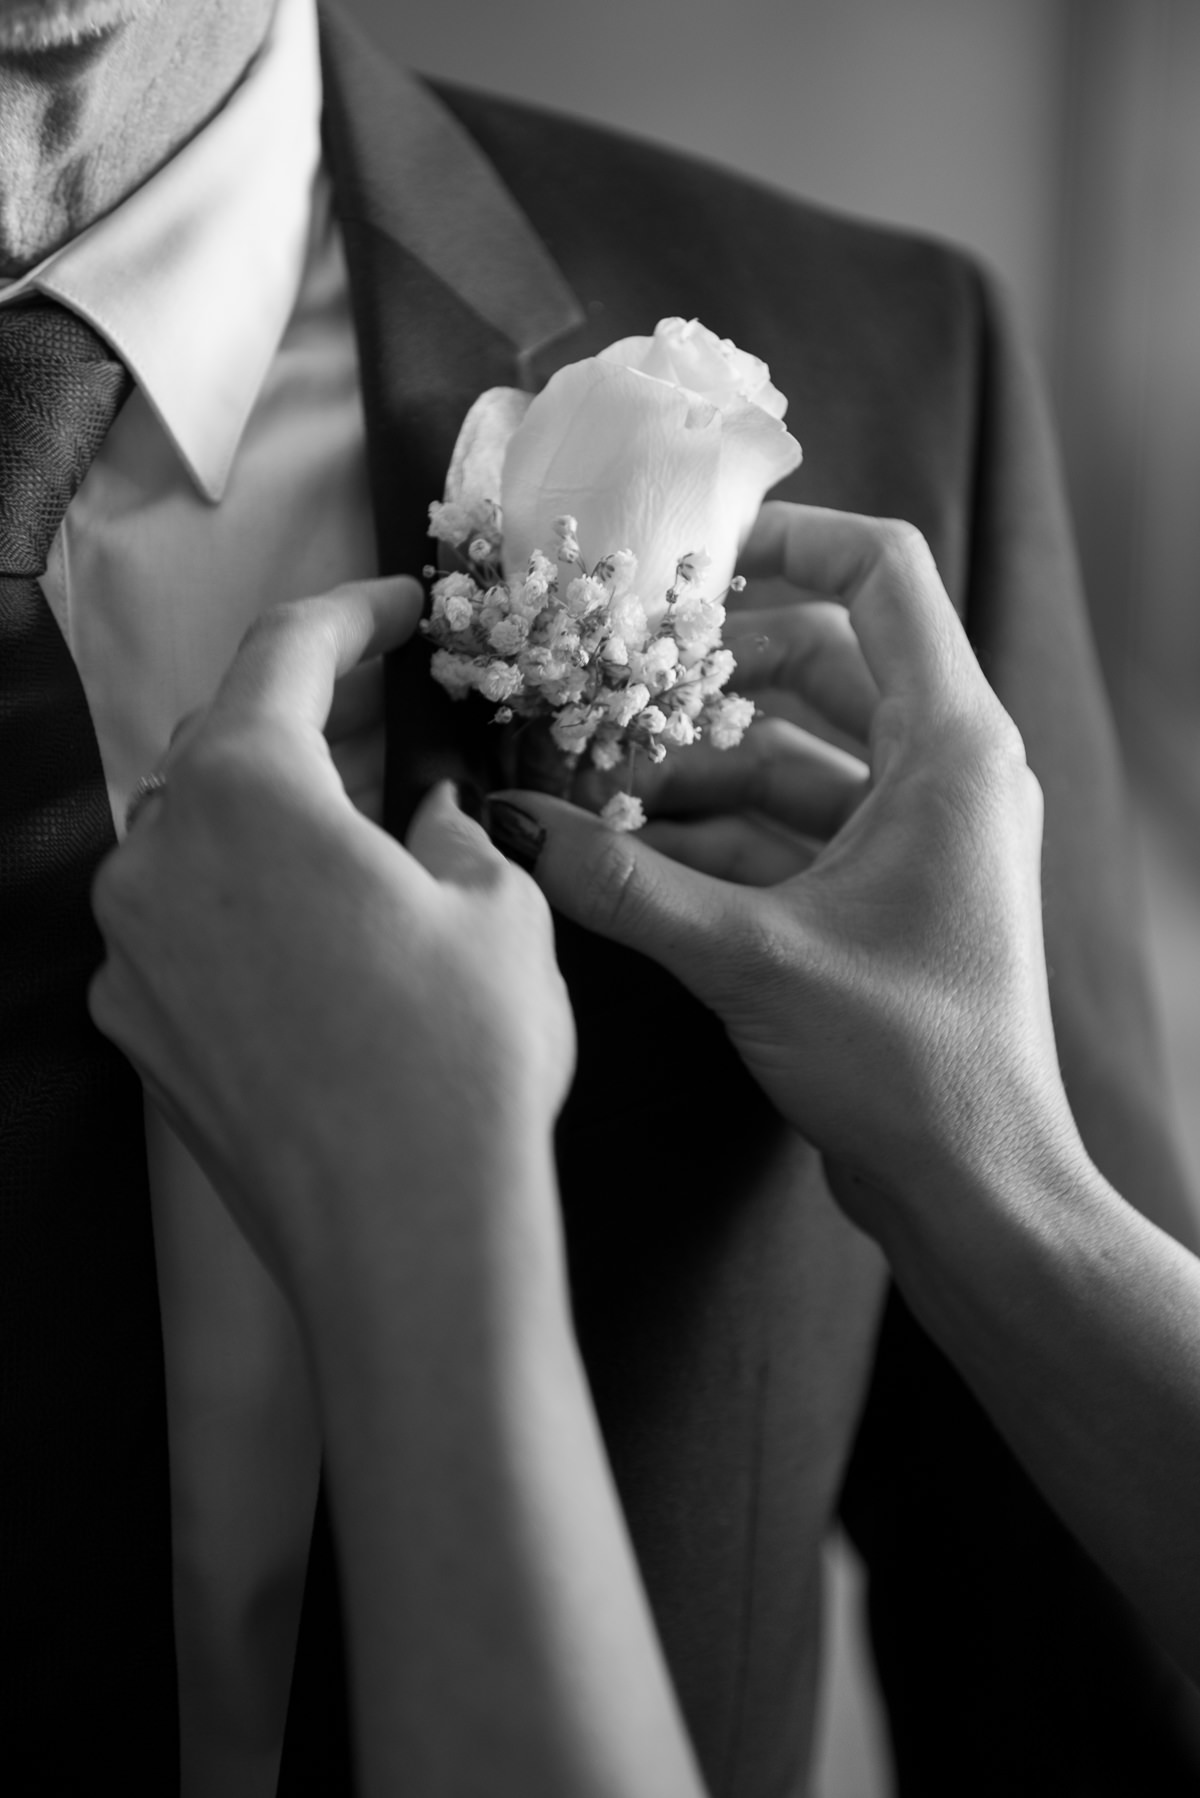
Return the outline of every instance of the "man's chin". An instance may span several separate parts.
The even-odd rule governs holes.
[[[111,35],[136,16],[153,9],[158,0],[0,0],[0,56],[35,57],[40,54],[79,48]]]

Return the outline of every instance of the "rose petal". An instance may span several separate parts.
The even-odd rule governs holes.
[[[631,549],[639,560],[635,585],[653,625],[662,614],[680,556],[704,549],[713,561],[706,584],[714,594],[728,586],[740,547],[767,490],[800,462],[800,448],[776,416],[738,399],[726,413],[697,402],[694,394],[621,365],[608,354],[561,369],[532,403],[509,442],[503,470],[504,552],[508,571],[523,567],[533,549],[553,546],[553,519],[566,512],[576,517],[582,558],[589,568],[616,549]]]
[[[484,392],[472,405],[460,430],[447,475],[444,496],[446,501],[472,508],[485,501],[498,501],[501,493],[503,464],[510,439],[524,418],[533,397],[520,390],[498,387]]]
[[[621,340],[602,352],[600,357],[681,386],[726,409],[741,399],[749,399],[779,419],[787,410],[787,398],[771,384],[766,363],[713,332],[698,321],[672,318],[659,321],[653,337],[633,337]]]

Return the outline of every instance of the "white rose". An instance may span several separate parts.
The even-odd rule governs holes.
[[[741,402],[750,402],[780,421],[787,411],[787,398],[771,384],[768,364],[735,346],[730,339],[721,339],[698,321],[672,318],[659,321],[653,337],[631,337],[617,342],[601,353],[600,359],[634,369],[700,396],[727,413]]]
[[[559,370],[537,397],[497,388],[480,397],[464,422],[447,481],[446,502],[468,506],[499,495],[503,516],[503,550],[506,573],[521,572],[535,550],[555,553],[554,521],[566,514],[577,520],[581,557],[589,570],[615,551],[632,551],[638,560],[633,586],[653,627],[662,615],[680,557],[707,554],[704,589],[721,595],[733,576],[737,555],[767,491],[799,464],[802,452],[781,421],[787,401],[771,384],[767,366],[694,321],[662,320],[652,337],[627,338],[594,357]]]

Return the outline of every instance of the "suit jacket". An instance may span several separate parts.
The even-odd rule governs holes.
[[[1163,1109],[1130,886],[1121,780],[1088,633],[1053,454],[1036,388],[989,281],[957,251],[839,219],[708,167],[559,118],[444,86],[439,125],[414,96],[388,121],[375,114],[378,75],[332,18],[327,20],[328,148],[355,291],[383,566],[414,569],[426,556],[422,524],[467,405],[488,384],[536,385],[557,367],[673,314],[693,315],[768,360],[807,458],[783,491],[811,502],[912,519],[926,534],[994,685],[1017,720],[1046,793],[1046,925],[1059,1041],[1069,1092],[1090,1149],[1111,1179],[1170,1225],[1187,1215]],[[558,944],[580,1026],[580,1067],[558,1137],[575,1311],[603,1427],[660,1630],[707,1778],[716,1793],[774,1794],[794,1790],[809,1721],[814,1607],[813,1506],[833,1498],[871,1316],[869,1283],[830,1221],[817,1159],[770,1115],[713,1023],[658,968],[561,925]],[[1180,1685],[1040,1500],[956,1377],[893,1298],[844,1508],[870,1564],[876,1637],[905,1791],[976,1791],[1103,1791],[1200,1789],[1200,1758],[1189,1747]],[[431,687],[417,646],[394,658],[389,695],[390,823],[399,831],[417,794],[444,767],[489,782],[487,729]],[[810,1277],[814,1263],[860,1319],[840,1328]],[[828,1356],[834,1416],[814,1399],[814,1353]]]
[[[1063,1066],[1085,1138],[1111,1180],[1165,1215],[1180,1204],[1128,891],[1120,785],[1043,420],[993,291],[956,251],[849,222],[679,157],[530,109],[393,75],[333,13],[323,20],[327,151],[351,274],[381,570],[418,570],[428,558],[424,521],[468,405],[488,385],[536,385],[556,367],[673,314],[695,315],[769,361],[807,460],[783,491],[807,501],[913,519],[924,531],[1046,790],[1047,937]],[[759,1798],[794,1790],[811,1715],[818,1527],[835,1503],[874,1328],[873,1288],[861,1244],[832,1211],[815,1154],[782,1127],[744,1074],[715,1022],[656,967],[562,925],[559,944],[580,1027],[580,1071],[559,1132],[560,1165],[576,1317],[610,1454],[663,1642],[711,1790]],[[906,1792],[1200,1790],[1200,1766],[1179,1723],[1180,1684],[1143,1640],[1106,1584],[1061,1531],[951,1372],[894,1300],[847,1492],[847,1514],[871,1565],[873,1617]],[[68,1475],[104,1497],[104,1536],[67,1551],[73,1512],[17,1548],[33,1592],[55,1566],[55,1618],[39,1621],[38,1678],[12,1707],[42,1751],[47,1791],[86,1790],[97,1767],[115,1768],[126,1792],[166,1793],[175,1781],[164,1442],[150,1377],[113,1457],[96,1432]],[[310,1568],[280,1791],[337,1794],[349,1781],[333,1553],[320,1518]],[[472,706],[453,706],[428,679],[420,644],[392,657],[388,675],[388,823],[401,832],[417,795],[443,771],[488,784],[492,741]],[[128,1290],[107,1295],[106,1316],[143,1318],[140,1355],[154,1361],[152,1269],[141,1206],[124,1220],[132,1242]],[[94,1319],[72,1350],[68,1316],[53,1379],[66,1388],[105,1348]],[[51,1418],[81,1410],[54,1389],[39,1394]]]

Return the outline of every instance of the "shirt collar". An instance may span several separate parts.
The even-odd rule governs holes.
[[[243,430],[298,296],[306,259],[314,184],[319,169],[321,88],[314,0],[279,0],[267,37],[242,81],[216,115],[175,156],[116,208],[2,292],[4,302],[33,289],[55,298],[89,321],[125,362],[201,492],[213,503],[221,499]]]

